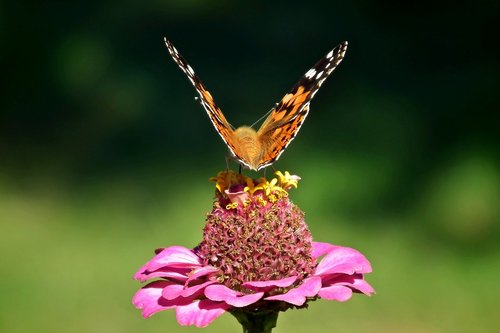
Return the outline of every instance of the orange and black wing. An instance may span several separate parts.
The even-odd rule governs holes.
[[[343,59],[347,48],[348,42],[343,42],[336,47],[314,65],[283,98],[271,112],[258,131],[258,134],[264,149],[258,169],[264,168],[277,160],[296,135],[308,114],[310,102],[324,81],[340,63]]]
[[[230,151],[235,157],[239,159],[238,150],[233,133],[234,132],[232,127],[225,117],[220,109],[215,103],[211,94],[205,87],[190,65],[187,62],[183,56],[179,54],[179,53],[172,43],[165,38],[164,40],[169,52],[173,59],[184,73],[185,73],[189,80],[193,85],[199,95],[200,101],[216,130],[228,147]]]

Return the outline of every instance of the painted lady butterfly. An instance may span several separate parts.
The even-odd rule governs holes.
[[[165,37],[165,43],[172,57],[191,82],[199,94],[200,100],[215,128],[226,144],[235,159],[248,168],[254,170],[259,170],[272,164],[277,160],[296,135],[308,114],[310,102],[324,81],[328,77],[344,58],[348,43],[344,42],[338,45],[312,67],[270,112],[258,131],[248,126],[243,126],[236,129],[227,121],[220,109],[215,103],[211,94],[205,87],[192,68],[172,44]]]

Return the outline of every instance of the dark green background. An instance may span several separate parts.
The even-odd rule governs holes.
[[[252,123],[268,111],[317,60],[342,40],[350,41],[346,58],[313,100],[309,116],[300,133],[274,167],[300,175],[304,179],[290,197],[303,209],[315,239],[357,248],[371,260],[375,271],[367,277],[378,293],[372,298],[357,295],[346,304],[318,300],[305,311],[291,311],[281,315],[275,332],[490,332],[500,326],[497,276],[500,272],[500,181],[498,84],[499,70],[496,29],[499,5],[492,1],[469,2],[407,3],[396,1],[313,2],[157,1],[12,2],[0,4],[0,30],[2,73],[0,112],[0,228],[1,273],[0,332],[194,332],[198,329],[178,327],[172,310],[144,320],[129,302],[140,285],[130,278],[158,247],[172,245],[195,246],[200,240],[204,217],[211,206],[213,187],[206,179],[225,168],[224,157],[227,151],[198,102],[193,88],[170,58],[162,40],[166,35],[196,70],[234,126]],[[210,326],[205,332],[239,331],[238,323],[227,314]]]

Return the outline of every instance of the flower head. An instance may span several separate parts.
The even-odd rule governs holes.
[[[216,197],[212,211],[208,213],[201,243],[194,249],[174,246],[163,249],[136,273],[134,278],[143,281],[157,279],[138,291],[133,300],[134,305],[142,310],[144,318],[162,310],[175,309],[178,322],[183,325],[205,326],[225,312],[245,311],[255,313],[262,311],[284,311],[290,308],[306,306],[307,302],[320,298],[346,302],[356,291],[370,296],[375,290],[364,280],[364,274],[371,272],[371,265],[364,256],[354,249],[313,241],[302,211],[289,200],[287,191],[296,186],[300,178],[287,173],[276,172],[277,177],[268,181],[263,178],[257,180],[226,170],[210,180],[216,181]]]

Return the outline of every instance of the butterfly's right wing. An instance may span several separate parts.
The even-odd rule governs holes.
[[[314,96],[328,76],[333,72],[343,59],[349,42],[345,41],[338,45],[325,56],[316,63],[294,86],[271,111],[269,115],[261,126],[258,132],[263,133],[272,130],[292,121],[307,108],[310,101]]]
[[[314,65],[281,100],[271,112],[259,129],[258,134],[265,147],[262,158],[259,164],[258,169],[268,166],[278,159],[285,149],[296,135],[308,114],[310,102],[325,80],[331,74],[344,58],[348,43],[344,42],[336,47]]]
[[[195,73],[191,66],[187,62],[184,57],[182,57],[172,43],[165,38],[164,40],[169,52],[173,59],[188,78],[193,85],[199,95],[200,101],[216,130],[228,147],[233,156],[239,158],[238,150],[233,133],[233,129],[229,122],[227,121],[219,107],[215,103],[212,96]]]

